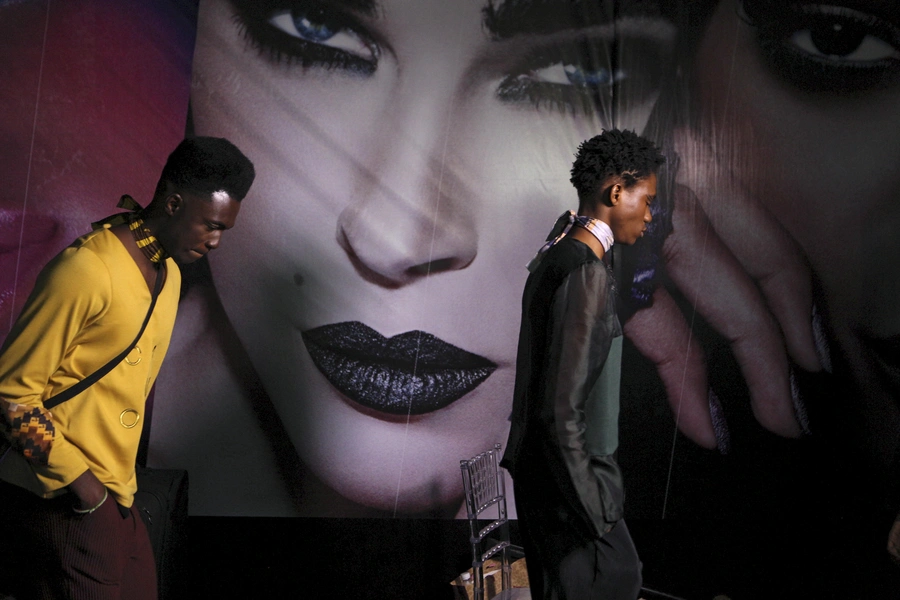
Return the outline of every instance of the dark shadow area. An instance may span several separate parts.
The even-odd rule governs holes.
[[[629,522],[629,527],[643,561],[645,586],[689,599],[710,600],[721,594],[732,600],[807,599],[866,599],[891,600],[900,598],[900,567],[892,564],[885,550],[887,525],[874,519],[840,520],[786,522],[782,519],[767,520],[748,514],[746,519],[732,522],[703,518],[660,521],[641,520]]]
[[[340,597],[383,599],[437,600],[454,598],[449,581],[469,566],[467,521],[411,519],[306,519],[191,517],[190,521],[191,575],[185,598],[211,597],[258,598],[277,592],[295,598]],[[873,519],[787,522],[748,514],[743,520],[704,519],[630,520],[628,524],[644,564],[644,586],[691,600],[711,600],[719,593],[735,600],[791,598],[892,600],[900,597],[900,567],[891,564],[885,552],[886,524]],[[512,523],[513,542],[518,539],[517,523]]]
[[[191,554],[193,561],[187,598],[213,597],[260,598],[274,592],[286,592],[284,597],[299,598],[327,597],[405,599],[453,599],[450,581],[469,566],[470,556],[468,522],[463,520],[410,519],[250,518],[190,517]]]

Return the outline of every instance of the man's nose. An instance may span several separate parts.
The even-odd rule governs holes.
[[[221,230],[216,230],[211,232],[210,236],[207,240],[205,245],[209,250],[213,250],[218,248],[221,238],[222,233]]]

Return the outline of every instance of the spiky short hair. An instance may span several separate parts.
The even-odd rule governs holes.
[[[598,192],[605,181],[614,176],[621,177],[626,188],[633,186],[640,180],[656,172],[665,159],[658,147],[649,140],[629,130],[610,129],[580,144],[576,154],[576,158],[572,167],[570,180],[578,192],[580,201],[590,200]]]

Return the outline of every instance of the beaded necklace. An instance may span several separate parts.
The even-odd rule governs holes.
[[[157,265],[161,263],[168,256],[156,237],[152,234],[149,228],[143,227],[144,221],[137,212],[129,218],[128,225],[134,239],[138,247],[145,256],[153,263]]]

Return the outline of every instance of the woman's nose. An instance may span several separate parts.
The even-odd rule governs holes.
[[[390,111],[399,118],[394,122],[387,118],[371,153],[367,170],[360,173],[354,189],[356,196],[339,216],[337,238],[360,274],[367,279],[386,287],[401,287],[427,276],[464,268],[473,261],[477,253],[478,240],[472,209],[477,200],[466,189],[465,178],[447,157],[452,151],[458,151],[447,138],[453,128],[447,125],[453,111],[447,98],[452,94],[443,93],[425,102],[419,95],[418,102],[402,103]]]
[[[470,215],[442,189],[441,181],[435,181],[431,175],[436,165],[414,165],[414,161],[404,161],[405,166],[420,173],[397,173],[399,178],[382,179],[386,172],[359,198],[342,212],[338,220],[338,240],[362,276],[387,287],[400,287],[426,276],[464,268],[474,260],[477,252],[477,235]]]

